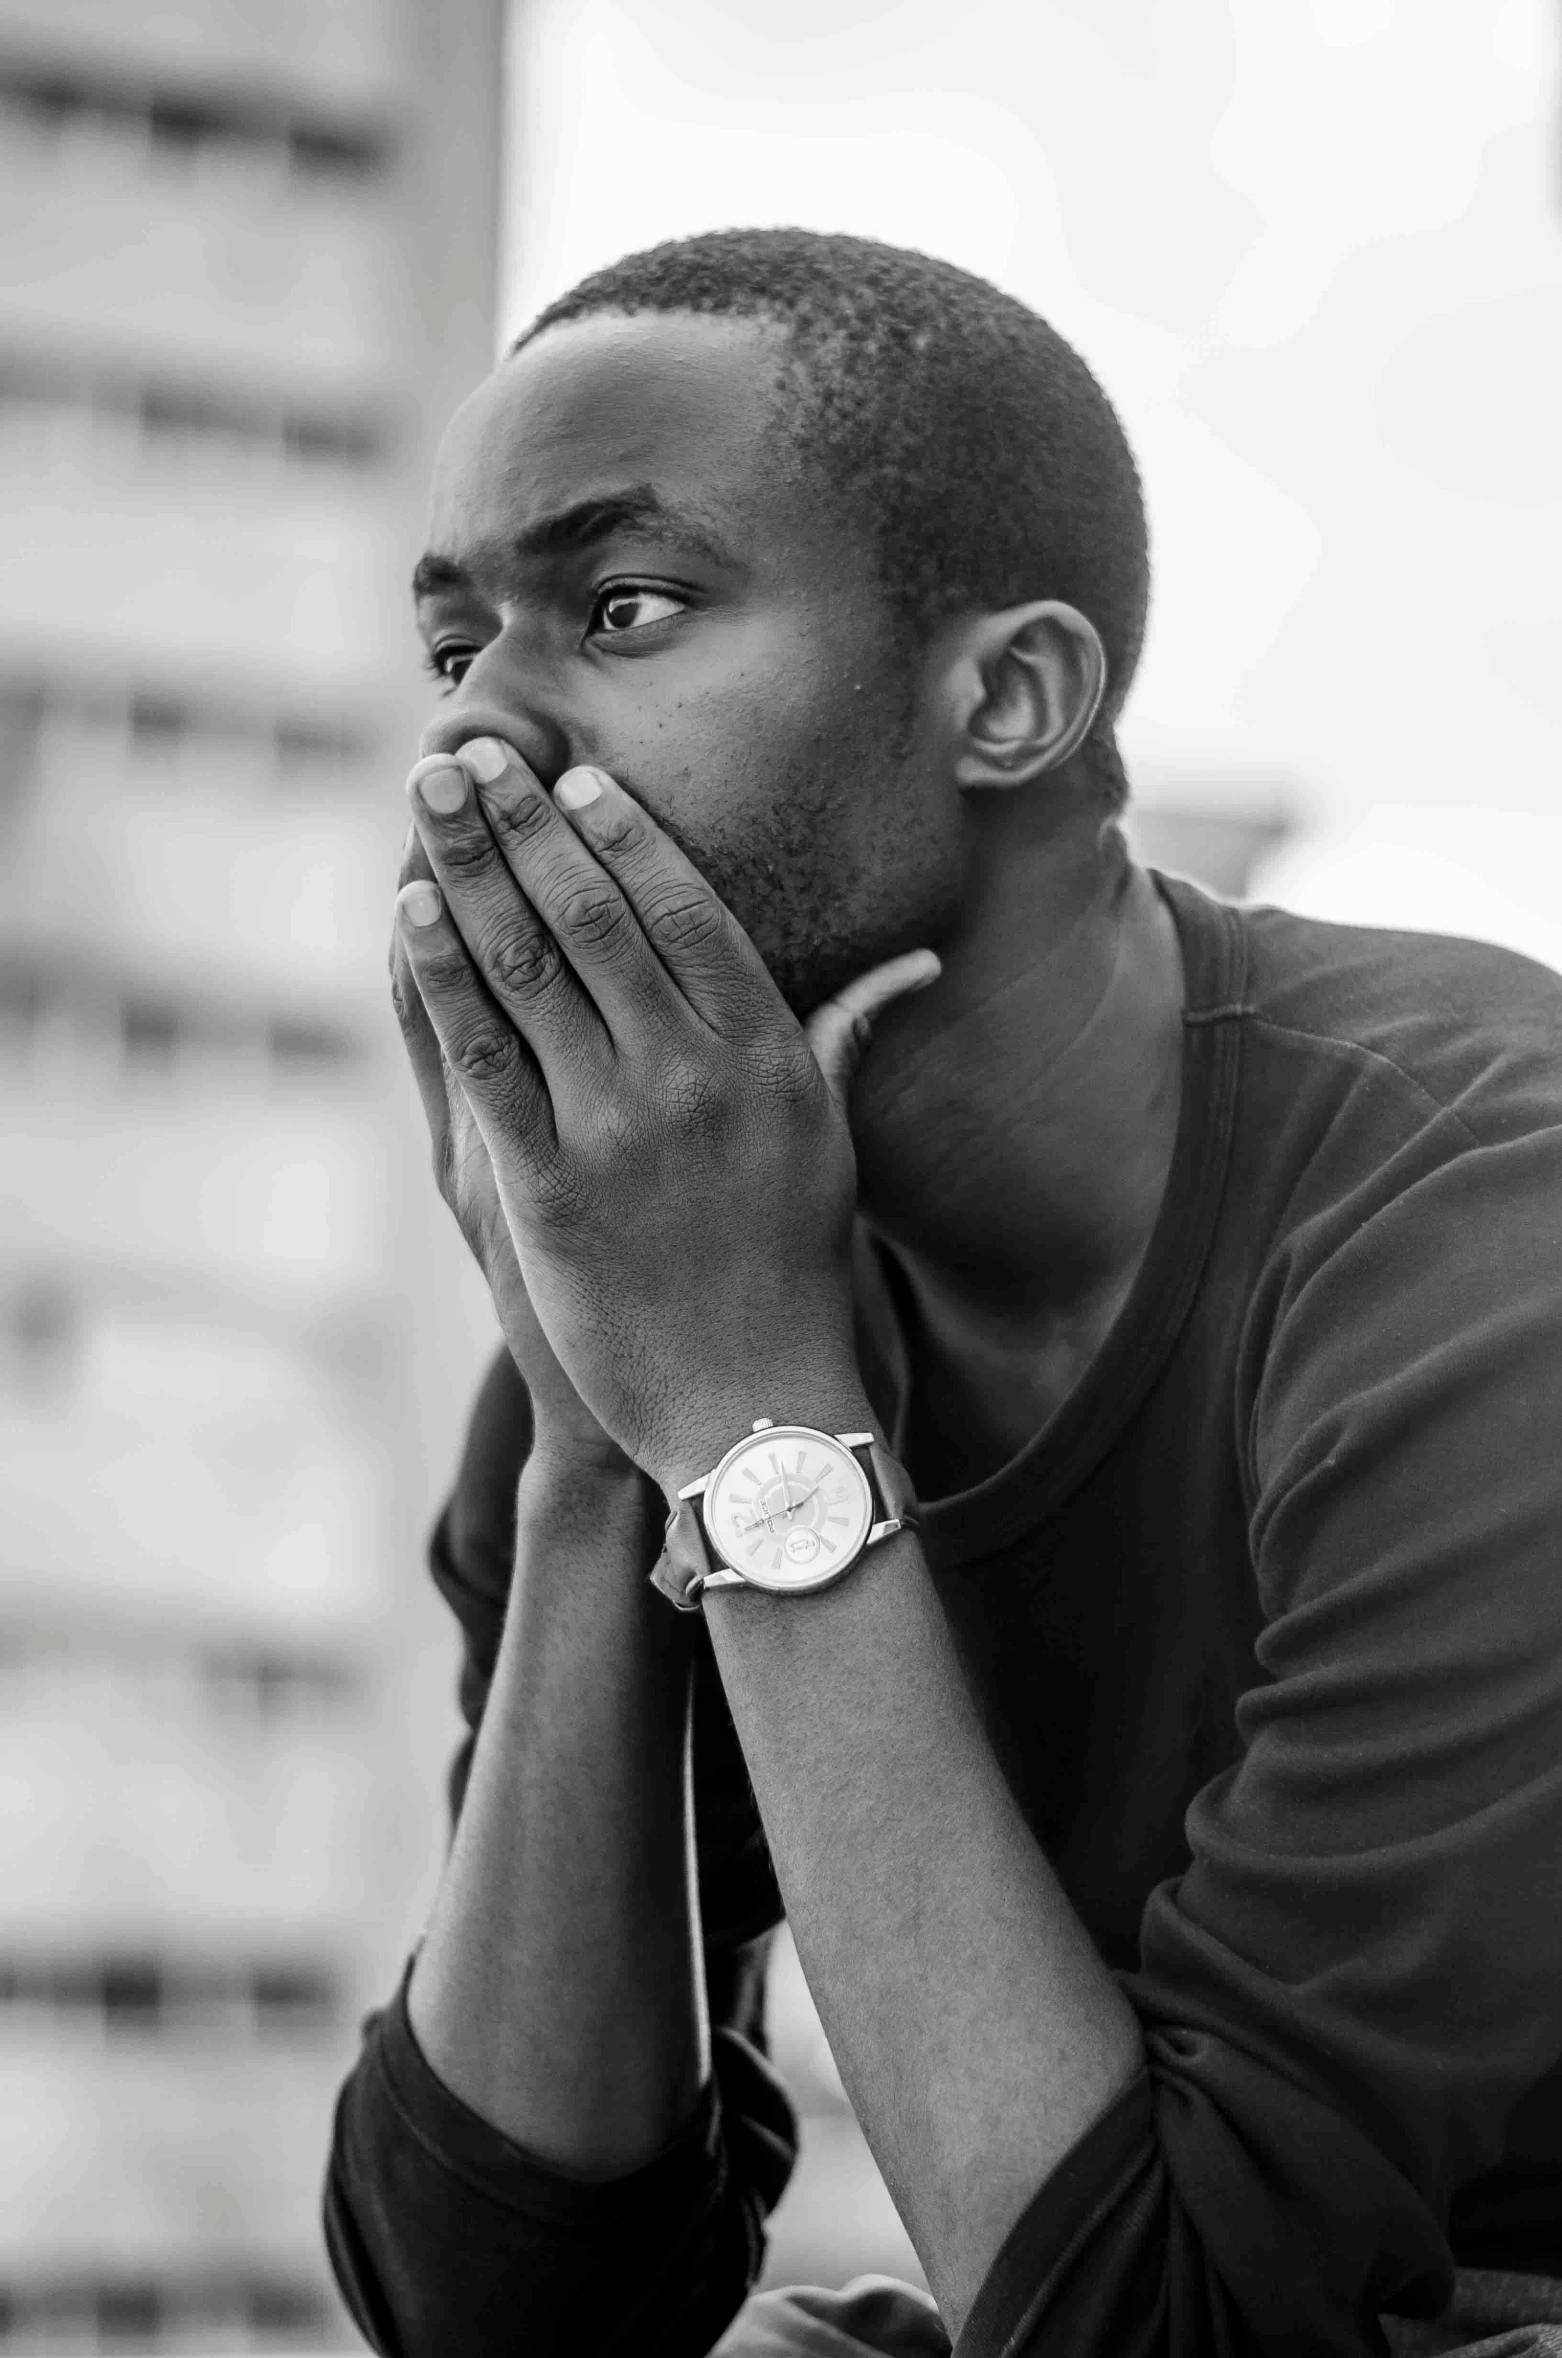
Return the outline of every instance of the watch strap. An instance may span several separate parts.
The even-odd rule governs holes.
[[[701,1503],[705,1486],[704,1481],[680,1493],[678,1504],[667,1518],[663,1547],[651,1574],[652,1583],[681,1611],[698,1612],[701,1589],[716,1570],[703,1527]]]
[[[872,1546],[903,1528],[920,1529],[921,1518],[910,1478],[906,1470],[872,1433],[836,1435],[843,1445],[860,1455],[865,1451],[868,1457],[870,1476],[882,1509],[882,1517],[870,1530],[865,1546]]]
[[[709,1476],[683,1487],[666,1523],[663,1547],[651,1574],[652,1583],[681,1611],[698,1612],[704,1588],[754,1586],[718,1556],[704,1528],[702,1507]],[[872,1433],[845,1433],[829,1436],[862,1458],[880,1509],[858,1554],[908,1528],[920,1528],[920,1519],[909,1474]]]

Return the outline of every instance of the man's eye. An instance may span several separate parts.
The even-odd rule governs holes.
[[[433,647],[426,656],[424,667],[431,676],[448,687],[458,686],[475,659],[478,650],[467,642],[448,642]]]
[[[610,587],[599,594],[592,609],[590,630],[603,635],[622,635],[671,618],[685,610],[686,601],[668,593],[641,585],[627,584]]]

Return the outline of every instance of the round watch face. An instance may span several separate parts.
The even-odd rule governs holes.
[[[832,1437],[806,1427],[774,1426],[739,1444],[718,1466],[705,1492],[705,1525],[723,1557],[756,1587],[796,1593],[825,1585],[854,1562],[876,1518],[872,1490],[855,1456]]]

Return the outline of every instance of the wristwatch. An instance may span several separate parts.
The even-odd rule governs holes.
[[[832,1434],[800,1424],[777,1425],[761,1416],[709,1474],[681,1488],[651,1580],[680,1610],[697,1610],[705,1589],[747,1586],[789,1596],[817,1591],[843,1578],[869,1547],[920,1523],[908,1475],[871,1432]]]

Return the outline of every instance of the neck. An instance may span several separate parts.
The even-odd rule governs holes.
[[[1000,1368],[1006,1345],[1033,1353],[1038,1339],[1077,1357],[1093,1348],[1123,1300],[1144,1252],[1165,1188],[1180,1101],[1183,978],[1174,924],[1148,877],[1129,861],[1117,830],[1084,827],[1030,842],[997,795],[972,811],[971,917],[945,949],[939,983],[888,1010],[857,1082],[853,1107],[862,1213],[902,1264],[935,1349]]]

